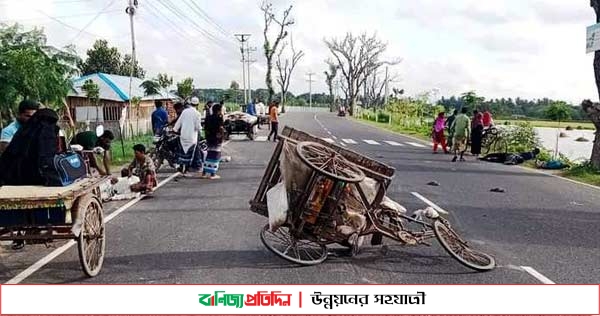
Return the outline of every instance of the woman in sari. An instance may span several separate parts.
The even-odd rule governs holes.
[[[433,154],[437,154],[438,145],[442,145],[441,146],[445,154],[448,154],[448,150],[444,133],[445,125],[445,121],[444,112],[440,112],[434,123],[432,134],[433,142]]]
[[[207,156],[204,163],[202,177],[210,179],[218,179],[221,177],[217,173],[221,159],[221,151],[224,135],[224,123],[222,111],[222,105],[217,103],[213,105],[211,114],[206,118],[205,125],[205,136],[208,148]]]

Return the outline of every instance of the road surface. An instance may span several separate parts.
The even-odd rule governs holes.
[[[221,166],[221,180],[206,180],[186,178],[171,178],[154,194],[154,198],[141,201],[128,208],[123,209],[107,223],[107,254],[101,274],[93,279],[86,279],[81,272],[75,247],[71,247],[42,266],[37,265],[26,274],[20,274],[39,260],[58,253],[43,246],[30,246],[16,252],[5,247],[0,254],[0,282],[41,283],[101,283],[114,284],[137,283],[200,284],[226,283],[231,284],[265,283],[274,284],[306,284],[315,283],[338,284],[377,283],[410,284],[535,284],[541,283],[600,284],[600,190],[516,167],[472,161],[451,164],[449,155],[432,155],[428,143],[392,133],[327,113],[289,113],[283,117],[281,125],[290,125],[380,160],[396,168],[396,175],[387,195],[413,211],[432,203],[450,212],[449,219],[460,233],[480,248],[496,257],[499,266],[491,272],[477,273],[462,266],[448,255],[436,242],[430,247],[401,247],[386,239],[389,250],[386,254],[378,247],[367,246],[358,257],[351,258],[335,251],[326,262],[316,266],[300,267],[276,257],[260,243],[259,232],[267,219],[249,211],[248,201],[253,197],[275,145],[263,136],[254,142],[235,138],[224,147],[233,160]],[[107,205],[107,213],[114,212],[120,205]],[[505,193],[489,192],[494,187],[504,187]],[[427,186],[429,181],[437,181],[441,186]],[[163,180],[171,175],[167,169],[161,176]]]

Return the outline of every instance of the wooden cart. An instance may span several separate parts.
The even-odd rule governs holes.
[[[55,240],[65,240],[69,239],[77,241],[80,262],[84,273],[89,277],[94,277],[101,271],[105,252],[105,229],[102,203],[100,197],[100,184],[107,178],[84,178],[71,185],[64,187],[23,186],[6,186],[0,187],[0,241],[23,241],[27,244],[48,244]]]
[[[434,208],[407,216],[400,206],[385,197],[387,189],[391,183],[395,170],[389,166],[347,149],[328,142],[303,132],[285,126],[254,198],[250,203],[252,212],[268,217],[267,192],[282,181],[282,153],[286,150],[287,155],[283,159],[299,158],[300,162],[293,165],[292,177],[304,177],[287,195],[289,206],[285,223],[273,231],[268,224],[263,227],[260,236],[264,245],[275,254],[289,261],[304,265],[320,264],[328,255],[327,245],[335,243],[351,248],[353,256],[358,254],[361,237],[371,235],[371,245],[380,245],[383,235],[404,245],[429,245],[428,240],[436,238],[447,252],[465,266],[478,271],[487,271],[495,268],[495,260],[492,256],[472,248],[451,226]]]

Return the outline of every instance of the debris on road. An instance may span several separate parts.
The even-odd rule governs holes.
[[[432,182],[428,182],[427,185],[432,186],[440,186],[440,184],[436,181],[430,181]]]
[[[498,188],[494,188],[490,190],[490,192],[503,193],[507,192],[505,190],[505,189],[497,187]]]

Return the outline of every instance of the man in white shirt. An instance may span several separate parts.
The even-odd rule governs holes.
[[[185,108],[182,112],[173,129],[176,132],[180,134],[180,143],[185,154],[190,154],[192,149],[196,153],[199,132],[201,131],[201,115],[195,108],[190,106]],[[197,159],[194,159],[192,164],[190,167],[193,169],[199,169],[197,163]],[[192,105],[197,99],[192,98]],[[175,106],[182,106],[180,103]]]

